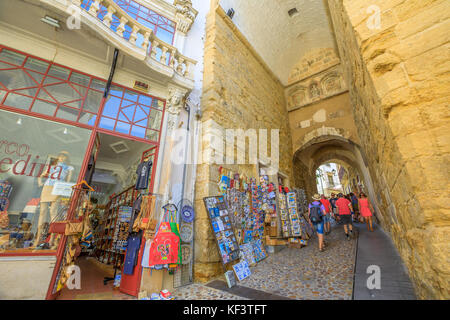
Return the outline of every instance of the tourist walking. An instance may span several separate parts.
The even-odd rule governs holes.
[[[359,221],[359,213],[358,198],[354,193],[350,193],[350,199],[352,204],[354,216],[353,222],[355,222]]]
[[[320,202],[321,202],[325,209],[324,224],[324,231],[327,236],[331,231],[331,215],[332,209],[330,201],[329,201],[322,193]]]
[[[324,251],[324,239],[323,235],[324,231],[324,221],[323,217],[325,216],[325,208],[320,201],[320,197],[319,194],[315,194],[312,198],[314,201],[309,204],[308,212],[308,216],[309,222],[313,228],[314,228],[318,235],[319,251]]]
[[[353,236],[352,220],[351,211],[352,207],[351,202],[347,199],[346,199],[342,193],[338,193],[338,200],[336,201],[336,205],[338,213],[343,225],[347,240],[350,240],[350,236]],[[349,233],[350,230],[350,235]]]
[[[339,221],[339,217],[337,213],[337,208],[335,204],[337,200],[337,199],[334,193],[331,193],[330,203],[332,207],[333,217],[337,223]]]
[[[367,229],[373,232],[373,228],[372,223],[373,225],[372,218],[373,214],[371,213],[374,211],[372,206],[369,200],[365,194],[365,193],[361,192],[359,196],[359,201],[358,199],[361,216],[365,219],[365,223],[367,224]]]

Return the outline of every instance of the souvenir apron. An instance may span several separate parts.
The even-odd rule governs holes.
[[[163,221],[161,223],[156,236],[154,240],[151,245],[149,255],[149,266],[169,264],[178,264],[180,257],[180,239],[178,235],[172,229],[172,225],[177,232],[178,232],[176,225],[176,223],[164,221],[167,219],[168,210],[166,210]]]

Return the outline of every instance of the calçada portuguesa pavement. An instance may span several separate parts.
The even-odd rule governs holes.
[[[405,268],[388,236],[376,225],[373,233],[368,232],[365,225],[357,223],[354,226],[355,233],[350,241],[346,240],[342,225],[333,225],[331,234],[324,236],[327,243],[324,253],[318,250],[317,235],[310,239],[307,246],[300,249],[296,248],[287,248],[272,254],[251,269],[252,275],[233,288],[229,288],[223,279],[217,279],[205,284],[194,284],[175,289],[173,293],[174,299],[185,300],[242,300],[246,299],[271,300],[293,299],[298,300],[328,300],[415,299],[414,291]],[[380,266],[381,274],[381,288],[367,288],[367,279],[372,275],[367,273],[367,268],[370,264]],[[398,279],[395,283],[388,279]]]

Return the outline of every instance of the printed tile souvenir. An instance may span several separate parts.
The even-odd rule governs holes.
[[[212,224],[213,229],[215,233],[220,232],[218,231],[222,231],[221,230],[217,221],[213,221]]]
[[[258,239],[258,240],[253,241],[252,244],[254,255],[257,262],[258,262],[266,258],[267,254],[265,250],[261,240]]]
[[[227,283],[228,287],[231,288],[235,286],[236,284],[236,279],[233,271],[230,270],[230,271],[225,272],[225,276]]]
[[[254,255],[253,246],[249,243],[244,244],[240,245],[240,256],[241,260],[245,260],[251,266],[255,264],[256,262]]]
[[[235,273],[238,280],[241,281],[250,276],[251,274],[250,268],[249,267],[247,261],[243,261],[239,263],[238,263],[233,266],[233,269]]]

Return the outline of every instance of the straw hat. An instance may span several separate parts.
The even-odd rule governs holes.
[[[311,198],[314,200],[320,200],[321,198],[319,194],[313,194],[315,195]]]

